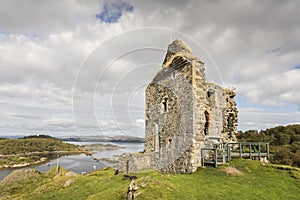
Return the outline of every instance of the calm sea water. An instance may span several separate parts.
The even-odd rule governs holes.
[[[121,146],[126,148],[122,149],[112,150],[101,151],[97,152],[91,156],[88,156],[84,154],[74,155],[67,155],[56,158],[44,164],[33,166],[27,167],[24,169],[34,168],[40,171],[40,172],[44,172],[48,171],[53,167],[58,165],[70,171],[77,172],[77,173],[94,171],[112,165],[106,162],[98,162],[93,159],[96,158],[109,158],[115,155],[119,155],[126,152],[138,152],[144,149],[144,143],[124,143],[102,142],[67,142],[78,145],[97,144],[111,144]],[[15,169],[2,169],[0,172],[0,180],[1,180]]]

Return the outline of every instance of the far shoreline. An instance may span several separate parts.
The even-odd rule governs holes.
[[[113,140],[115,139],[110,140],[94,139],[88,139],[72,138],[66,138],[68,139],[59,138],[61,141],[66,142],[84,142],[82,143],[87,142],[104,142],[121,143],[145,143],[144,139],[138,140]]]
[[[92,154],[88,151],[84,150],[82,151],[63,151],[43,152],[34,152],[18,154],[4,155],[0,154],[0,158],[16,158],[25,157],[36,156],[40,156],[39,160],[31,162],[16,163],[12,164],[8,164],[0,165],[0,170],[5,169],[14,169],[21,168],[38,165],[44,164],[51,161],[52,160],[57,158],[49,158],[50,156],[57,155],[57,157],[69,155],[76,155],[83,154],[88,155]]]
[[[0,154],[0,159],[11,158],[29,157],[32,156],[40,156],[39,160],[31,162],[16,163],[0,165],[0,170],[8,169],[12,169],[23,168],[38,165],[44,164],[48,162],[61,156],[74,155],[84,154],[88,156],[100,151],[114,150],[118,149],[122,149],[125,148],[117,145],[103,144],[99,144],[95,145],[81,145],[83,146],[75,145],[78,146],[83,149],[80,151],[56,151],[48,152],[50,151],[38,152],[31,152],[18,154],[4,155]],[[49,157],[57,155],[57,157],[51,158]]]

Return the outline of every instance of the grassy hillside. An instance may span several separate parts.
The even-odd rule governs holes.
[[[15,139],[0,139],[0,166],[10,166],[22,164],[26,164],[33,163],[38,164],[35,162],[42,162],[46,160],[44,159],[41,160],[42,157],[51,154],[69,153],[84,152],[84,149],[78,146],[62,142],[62,141],[52,137],[48,136],[40,135],[42,136],[31,136],[23,138]]]
[[[256,161],[235,159],[231,161],[228,165],[217,168],[202,168],[193,174],[184,174],[162,175],[154,171],[143,172],[135,174],[138,178],[136,181],[140,188],[135,192],[140,194],[135,199],[146,199],[150,200],[158,199],[163,200],[176,199],[180,200],[191,199],[282,199],[300,199],[300,173],[299,168],[281,167],[269,164],[263,164]],[[112,169],[101,170],[87,175],[79,175],[75,176],[63,170],[56,174],[56,168],[50,172],[42,174],[35,171],[23,172],[25,171],[17,171],[5,178],[0,184],[0,189],[1,199],[48,199],[90,199],[88,200],[97,199],[124,199],[131,180],[123,180],[123,174],[115,175]]]
[[[62,141],[52,137],[48,136],[30,136],[28,137],[16,139],[4,139],[0,140],[0,154],[5,155],[20,154],[24,153],[39,152],[43,152],[48,151],[46,152],[61,151],[72,151],[81,150],[78,146],[62,142]]]

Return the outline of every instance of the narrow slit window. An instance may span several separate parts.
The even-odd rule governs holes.
[[[209,125],[209,114],[206,110],[205,112],[205,118],[204,133],[206,135],[208,135]]]
[[[172,73],[172,78],[174,79],[176,76],[176,72],[174,70]]]
[[[172,139],[169,139],[168,145],[169,143],[169,148],[171,148]]]
[[[207,93],[208,98],[209,97],[213,94],[209,91]]]
[[[155,124],[155,142],[154,140],[155,145],[154,143],[155,148],[155,152],[158,152],[159,150],[159,135],[158,137],[159,129],[158,124]]]
[[[164,112],[167,112],[168,110],[168,98],[164,98],[163,105]]]

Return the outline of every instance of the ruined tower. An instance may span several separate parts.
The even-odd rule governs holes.
[[[221,143],[235,140],[235,133],[237,129],[237,107],[234,99],[235,93],[233,90],[223,88],[215,84],[206,81],[204,63],[192,53],[192,52],[181,40],[176,40],[169,45],[162,66],[146,89],[145,122],[145,149],[144,153],[138,154],[124,154],[119,157],[118,169],[131,172],[137,171],[146,168],[152,168],[157,169],[164,173],[190,173],[196,171],[197,167],[201,166],[201,149],[216,147],[216,145]]]
[[[212,147],[221,142],[234,140],[234,134],[237,129],[237,111],[236,104],[234,100],[235,93],[231,90],[223,88],[215,84],[206,81],[204,63],[192,53],[190,49],[180,40],[174,40],[169,46],[162,66],[148,86],[146,92],[146,125],[145,154],[153,154],[151,164],[165,172],[186,173],[195,171],[201,164],[200,148]]]

